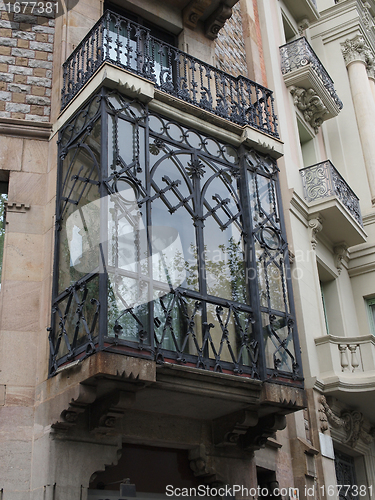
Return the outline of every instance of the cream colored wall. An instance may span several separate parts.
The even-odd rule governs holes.
[[[311,28],[311,39],[315,51],[334,82],[335,88],[344,105],[342,110],[336,118],[327,121],[323,124],[325,141],[329,150],[332,163],[347,181],[353,190],[360,199],[362,212],[371,211],[371,198],[358,128],[347,71],[340,45],[348,37],[346,33],[331,34],[331,30],[338,29],[339,25],[348,22],[348,16],[344,15],[324,23],[323,19]]]

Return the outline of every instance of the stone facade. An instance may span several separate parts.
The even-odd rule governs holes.
[[[371,0],[301,0],[179,1],[130,0],[119,3],[147,22],[175,34],[180,48],[195,57],[195,89],[210,82],[206,62],[234,76],[245,75],[274,91],[273,112],[262,106],[268,97],[265,90],[251,96],[244,114],[258,120],[255,127],[228,120],[219,92],[200,89],[193,98],[203,100],[200,106],[158,88],[149,80],[106,61],[76,93],[61,113],[62,64],[102,15],[102,1],[80,0],[65,15],[55,19],[6,11],[6,4],[1,2],[0,39],[0,183],[9,185],[0,302],[0,500],[95,500],[105,485],[107,498],[118,493],[120,480],[133,476],[138,491],[164,497],[162,480],[178,480],[188,486],[237,484],[246,488],[285,488],[283,497],[304,500],[336,499],[337,471],[351,470],[343,479],[362,486],[361,499],[370,500],[375,479],[375,356],[374,275],[375,271],[374,146],[375,89],[374,76],[375,45],[374,30],[375,2]],[[92,109],[71,126],[78,112],[104,87],[127,99],[123,114],[133,98],[153,112],[170,120],[165,130],[176,144],[189,136],[190,148],[208,147],[232,160],[231,148],[253,152],[243,159],[251,171],[250,158],[268,159],[262,165],[265,180],[271,159],[277,161],[279,182],[290,266],[288,278],[292,282],[304,373],[305,392],[297,379],[278,380],[277,362],[267,382],[243,374],[198,369],[195,364],[158,359],[142,345],[122,345],[117,334],[99,346],[96,339],[80,348],[52,371],[49,338],[53,287],[54,237],[62,221],[56,221],[57,180],[64,158],[71,158],[57,138],[65,125],[68,136],[96,114]],[[317,57],[303,60],[303,67],[280,66],[280,47],[299,37],[302,28]],[[122,132],[104,145],[122,148],[130,136],[136,148],[143,119],[135,118],[133,133]],[[76,296],[72,315],[86,313],[80,282],[62,292]],[[269,249],[280,237],[270,226],[259,247]],[[194,182],[208,169],[197,161],[186,170]],[[95,146],[90,123],[87,144],[81,135],[67,147]],[[280,326],[280,351],[287,341],[290,322]],[[163,155],[163,140],[148,145],[153,156]],[[263,128],[276,117],[280,139]],[[254,204],[272,203],[272,196],[260,194]],[[67,178],[89,184],[89,176],[76,174]],[[227,184],[235,182],[236,170],[225,172]],[[194,218],[194,225],[204,225],[211,216]],[[227,206],[227,201],[214,192],[215,203]],[[179,204],[188,204],[188,196],[177,194]],[[259,494],[239,494],[236,498],[257,498]],[[218,104],[218,114],[212,112],[210,99]],[[166,187],[163,194],[181,185],[177,182]],[[57,331],[65,322],[64,312],[57,322]],[[223,345],[230,329],[223,325]],[[197,140],[198,134],[214,138],[208,141]],[[258,300],[265,300],[267,283]],[[337,94],[345,106],[337,106]],[[111,110],[119,121],[121,112]],[[224,141],[232,147],[218,147]]]
[[[14,12],[14,3],[6,4],[1,1],[0,8],[1,15],[0,26],[0,117],[23,119],[31,121],[50,122],[52,76],[55,23],[54,16],[43,13],[45,15],[36,15],[31,12],[31,6],[18,13]]]

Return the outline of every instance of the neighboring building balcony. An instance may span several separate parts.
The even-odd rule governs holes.
[[[289,11],[295,19],[300,20],[305,19],[309,21],[310,23],[317,20],[319,17],[316,0],[298,0],[300,1],[292,0],[284,0],[284,3],[287,7]]]
[[[322,232],[326,234],[331,241],[336,244],[345,241],[348,246],[352,246],[364,242],[366,237],[363,227],[359,200],[353,191],[330,161],[329,160],[304,168],[300,170],[303,186],[304,197],[309,206],[309,218],[315,218],[321,217],[323,220],[323,227]]]
[[[316,346],[319,363],[319,375],[317,379],[317,385],[323,390],[325,395],[336,397],[349,405],[358,409],[368,417],[373,418],[375,407],[374,401],[375,385],[375,337],[371,335],[350,337],[339,337],[331,335],[327,335],[315,339]]]
[[[321,62],[310,45],[304,37],[303,37],[286,44],[280,47],[281,61],[281,68],[285,83],[292,93],[296,107],[302,112],[306,121],[310,122],[313,128],[320,126],[322,122],[330,118],[337,116],[343,106],[342,102],[335,91],[334,83]]]
[[[152,84],[156,90],[212,114],[242,126],[247,125],[278,139],[277,118],[274,111],[274,104],[272,92],[266,88],[242,76],[234,77],[152,36],[150,30],[108,10],[66,60],[63,66],[62,108],[64,109],[106,62],[138,76]]]

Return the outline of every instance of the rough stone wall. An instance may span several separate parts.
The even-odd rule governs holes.
[[[236,76],[240,74],[248,77],[244,39],[241,14],[239,1],[233,8],[233,12],[231,18],[226,22],[224,26],[219,32],[215,47],[216,63],[217,67],[228,73]]]
[[[0,0],[0,117],[23,119],[34,121],[50,122],[53,49],[55,27],[54,14],[44,13],[40,15],[32,14],[30,6],[23,14],[23,5],[20,13],[14,12],[14,5],[10,5],[13,12],[9,12],[9,5]]]

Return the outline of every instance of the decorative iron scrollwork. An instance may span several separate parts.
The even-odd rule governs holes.
[[[274,108],[272,91],[242,76],[234,77],[206,63],[195,58],[164,42],[153,37],[148,29],[108,10],[68,58],[63,66],[62,108],[67,105],[97,70],[105,60],[155,83],[155,87],[160,90],[240,125],[250,125],[274,137],[278,137],[277,120]],[[216,37],[217,22],[221,27],[232,10],[226,7],[220,15],[215,11],[214,18],[208,20],[207,31],[212,37]]]

